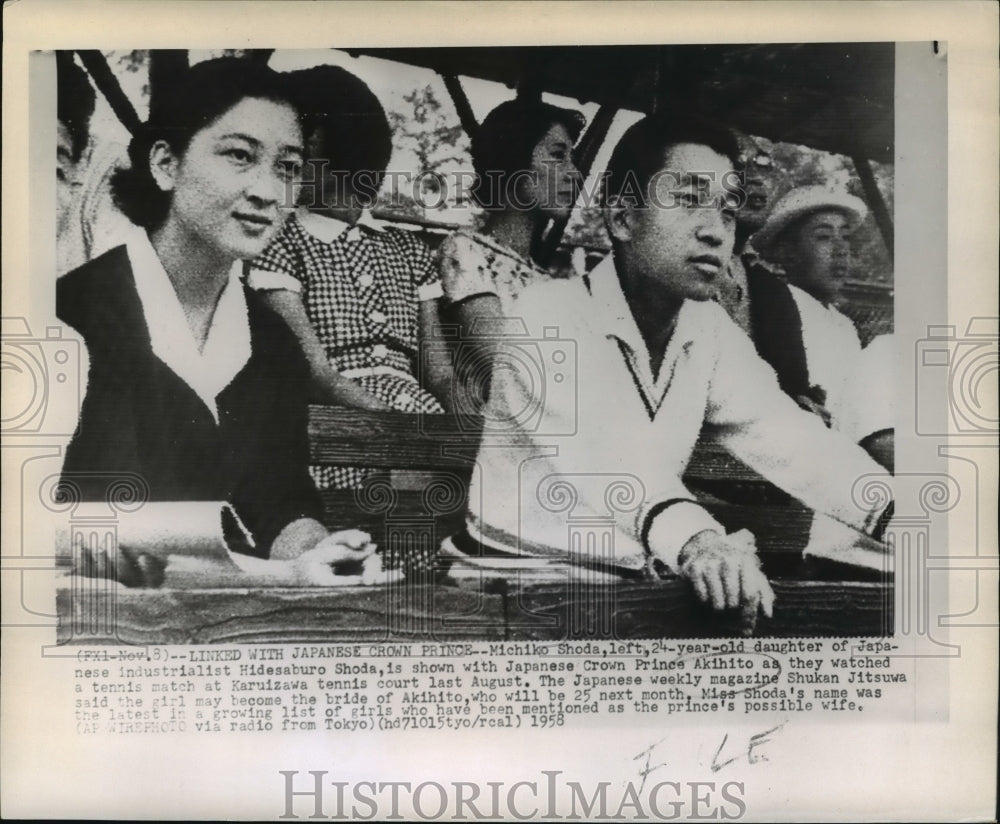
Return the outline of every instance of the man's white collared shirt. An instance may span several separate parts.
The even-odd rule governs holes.
[[[485,432],[471,488],[469,530],[474,537],[531,554],[555,551],[589,554],[608,550],[586,544],[586,535],[604,535],[613,542],[614,563],[636,569],[647,561],[640,534],[650,509],[663,502],[694,499],[681,480],[703,427],[709,425],[719,440],[743,461],[803,501],[863,529],[872,517],[858,508],[851,496],[852,483],[863,474],[881,471],[862,451],[803,411],[779,389],[773,370],[757,355],[749,339],[716,303],[687,301],[682,305],[658,375],[651,374],[648,352],[627,304],[610,255],[590,273],[589,290],[582,280],[554,281],[528,287],[518,305],[527,335],[504,339],[506,354],[495,363]],[[677,503],[654,518],[649,541],[656,556],[676,569],[677,554],[689,538],[706,528],[725,532],[704,509],[693,503]]]

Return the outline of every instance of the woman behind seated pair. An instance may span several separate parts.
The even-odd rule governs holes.
[[[444,349],[421,345],[436,335],[441,284],[428,247],[411,232],[378,224],[367,211],[374,203],[392,153],[390,125],[377,98],[359,78],[339,67],[321,66],[288,74],[288,79],[302,113],[309,167],[298,207],[277,239],[252,264],[248,283],[262,294],[266,302],[286,319],[300,342],[310,366],[315,397],[318,402],[412,413],[442,413],[449,402],[451,374]],[[357,486],[367,473],[353,468],[313,467],[313,476],[321,487]]]
[[[156,91],[149,119],[130,144],[131,168],[117,174],[112,187],[119,206],[137,227],[128,241],[61,278],[57,286],[57,315],[82,335],[89,358],[88,384],[77,429],[67,449],[62,478],[88,500],[103,500],[110,478],[141,477],[151,501],[229,501],[253,536],[253,555],[283,561],[289,582],[337,583],[329,563],[366,558],[373,550],[366,534],[355,531],[330,535],[318,520],[322,507],[306,469],[306,363],[286,324],[241,283],[241,261],[257,256],[281,227],[285,199],[301,173],[303,150],[298,117],[280,75],[265,67],[233,58],[201,62]],[[125,553],[116,573],[123,580],[139,583],[145,570]],[[114,559],[96,560],[100,570]]]
[[[570,216],[582,181],[573,159],[573,146],[585,123],[582,113],[537,101],[518,98],[495,107],[480,125],[471,143],[476,182],[472,194],[486,212],[482,232],[462,230],[448,237],[439,248],[439,265],[442,283],[449,308],[461,329],[464,351],[456,360],[457,389],[464,394],[454,405],[465,411],[478,411],[488,391],[491,366],[497,352],[498,337],[503,335],[510,320],[516,319],[518,295],[527,284],[550,275],[533,258],[548,222]]]

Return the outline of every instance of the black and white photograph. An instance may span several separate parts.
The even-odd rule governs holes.
[[[869,490],[893,469],[893,43],[585,47],[57,52],[57,316],[76,334],[89,365],[80,413],[53,496],[54,506],[93,502],[127,510],[120,535],[71,512],[73,571],[136,588],[117,600],[118,641],[229,640],[416,638],[533,639],[892,634],[892,557],[882,538],[893,502]],[[218,569],[188,546],[170,547],[165,524],[196,524],[219,536]],[[263,594],[261,624],[242,574],[294,589],[287,620]],[[216,589],[221,578],[235,587],[204,610],[178,609],[173,590]],[[61,603],[75,632],[94,589],[69,589]],[[309,608],[346,615],[345,625],[300,623]],[[221,502],[200,522],[180,502]],[[205,635],[222,618],[229,634]],[[204,143],[202,167],[187,156]]]
[[[783,818],[920,820],[989,819],[980,773],[996,760],[995,739],[965,776],[973,806],[943,798],[918,810],[864,796],[840,807],[831,799],[848,784],[933,763],[929,749],[906,755],[890,728],[950,720],[965,683],[948,675],[977,646],[996,662],[997,315],[981,297],[957,315],[956,284],[995,297],[995,205],[973,245],[956,256],[956,151],[953,62],[981,60],[982,44],[846,24],[844,37],[807,29],[810,8],[836,18],[826,4],[788,3],[789,29],[767,30],[763,3],[742,4],[751,28],[671,32],[672,4],[620,4],[633,38],[599,36],[613,4],[539,4],[538,26],[558,23],[561,9],[596,13],[576,42],[461,4],[314,4],[278,24],[257,3],[202,4],[213,37],[116,39],[96,32],[16,45],[25,93],[6,141],[26,157],[31,193],[13,218],[5,148],[4,236],[24,246],[17,272],[5,255],[3,336],[4,658],[30,658],[53,695],[43,721],[74,742],[58,760],[75,776],[83,752],[161,764],[149,747],[197,755],[172,779],[184,802],[154,801],[142,815],[439,820]],[[23,816],[135,817],[145,778],[108,803],[98,786],[77,806],[64,794],[38,805],[4,787]],[[414,20],[414,37],[311,31],[326,18],[360,25]],[[226,33],[225,10],[245,9],[257,28]],[[811,796],[818,769],[834,758],[842,771]],[[985,107],[980,131],[962,126],[978,140],[996,131],[996,110]],[[417,36],[463,9],[455,33]],[[198,769],[225,760],[214,795]],[[996,193],[995,144],[969,147],[993,155],[985,189]],[[830,735],[835,739],[814,765],[805,753]],[[773,782],[796,781],[810,777],[784,800]],[[996,22],[980,3],[956,5]],[[528,5],[482,4],[527,15]],[[149,4],[156,19],[179,4]]]

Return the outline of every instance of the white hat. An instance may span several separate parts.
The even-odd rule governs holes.
[[[861,199],[842,191],[836,191],[819,185],[796,188],[785,194],[775,205],[764,225],[753,237],[753,246],[764,255],[771,251],[770,247],[783,230],[802,217],[816,211],[839,210],[848,213],[857,225],[867,216],[867,207]]]

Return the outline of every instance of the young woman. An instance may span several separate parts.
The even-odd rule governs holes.
[[[308,161],[312,172],[302,190],[299,207],[275,242],[253,263],[248,283],[262,293],[264,300],[290,323],[309,362],[315,396],[320,402],[414,413],[442,413],[450,395],[451,373],[444,348],[420,345],[436,335],[441,284],[428,247],[410,232],[382,226],[371,219],[367,208],[373,203],[391,156],[391,130],[380,102],[360,79],[340,67],[320,66],[287,75],[304,121]],[[367,473],[353,468],[314,467],[311,473],[321,487],[357,486]]]
[[[336,583],[329,563],[367,558],[373,550],[366,534],[355,531],[330,535],[319,521],[320,501],[308,475],[305,419],[307,367],[297,343],[282,320],[241,284],[241,261],[257,256],[281,227],[283,207],[300,173],[303,154],[301,130],[281,77],[269,69],[235,58],[199,63],[156,94],[149,119],[130,145],[131,168],[116,175],[112,186],[120,208],[138,227],[128,241],[61,278],[57,288],[57,315],[83,336],[90,364],[87,390],[78,425],[63,462],[63,481],[85,499],[101,499],[113,478],[135,478],[151,501],[229,501],[253,537],[252,555],[281,561],[289,582]],[[126,579],[138,569],[127,557],[118,577]]]
[[[518,295],[527,284],[550,276],[534,262],[533,253],[549,221],[569,216],[579,191],[580,175],[572,160],[573,146],[584,125],[583,114],[537,101],[518,99],[501,104],[490,112],[478,129],[471,146],[477,180],[472,194],[487,213],[482,232],[460,231],[443,241],[439,251],[439,267],[445,295],[462,331],[464,353],[455,363],[463,398],[455,406],[471,412],[485,399],[496,349],[499,319],[516,317]]]

